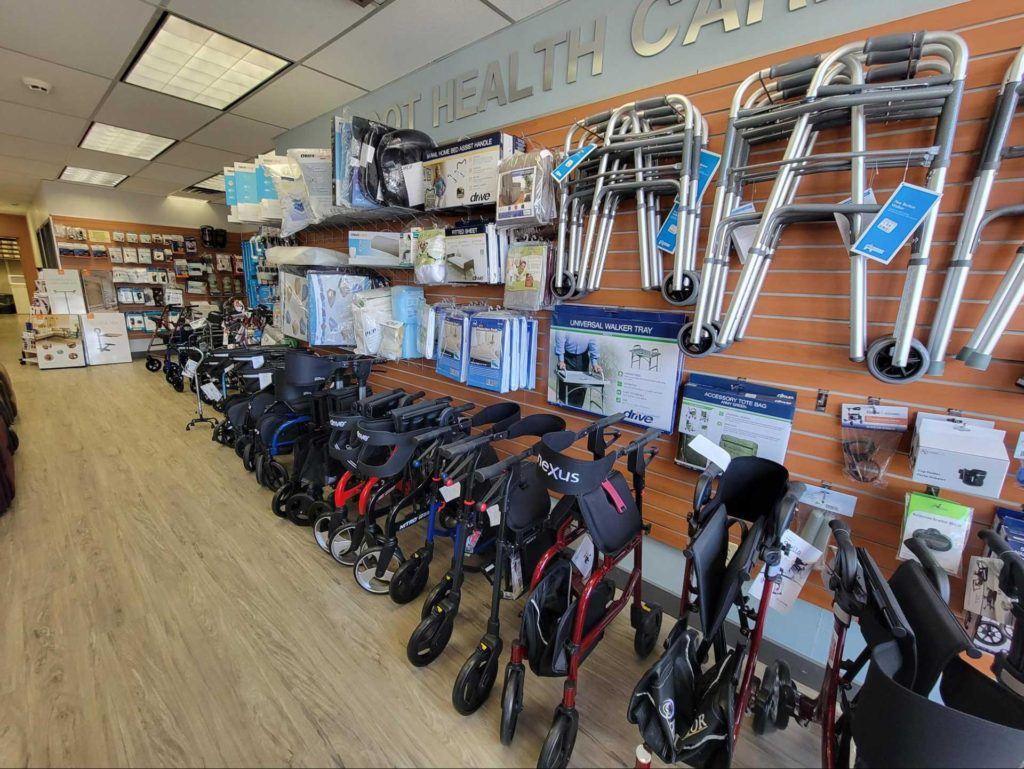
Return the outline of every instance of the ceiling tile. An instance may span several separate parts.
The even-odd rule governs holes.
[[[69,146],[39,141],[32,139],[4,134],[0,134],[0,155],[47,161],[65,161],[72,148]]]
[[[160,195],[165,196],[180,189],[183,185],[179,183],[159,180],[142,178],[135,176],[127,179],[117,185],[117,189],[154,195]]]
[[[16,52],[0,49],[0,100],[8,101],[70,115],[88,118],[105,94],[110,84],[110,80],[42,60]],[[22,82],[22,77],[30,77],[46,81],[51,87],[49,94],[30,91]]]
[[[95,0],[71,2],[67,0],[0,0],[0,47],[9,49],[106,77],[115,77],[158,10],[139,0]]]
[[[432,0],[396,0],[305,62],[310,67],[369,89],[374,89],[483,37],[507,25],[507,20],[477,0],[447,0],[443,4]]]
[[[549,7],[565,1],[563,0],[489,0],[490,3],[517,21],[523,19]]]
[[[283,128],[229,113],[223,115],[190,137],[190,142],[252,156],[272,148],[274,138],[283,132]]]
[[[0,168],[7,172],[26,175],[39,179],[47,178],[52,179],[57,177],[63,169],[66,164],[59,160],[43,161],[18,157],[0,156]]]
[[[362,8],[355,3],[342,0],[246,0],[244,13],[239,13],[236,4],[222,0],[171,0],[168,7],[170,11],[207,26],[219,32],[294,61],[302,58],[355,23],[373,8]]]
[[[88,125],[86,120],[9,102],[0,102],[1,125],[4,133],[45,142],[61,144],[76,145],[82,137]]]
[[[190,185],[210,177],[209,171],[192,169],[161,163],[150,163],[147,167],[135,174],[135,178],[143,178],[176,183],[180,186]]]
[[[134,174],[146,166],[148,161],[140,159],[76,147],[71,149],[67,156],[67,165],[78,167],[123,174]]]
[[[299,66],[286,73],[257,93],[242,102],[231,111],[236,114],[289,128],[301,125],[365,93],[362,89],[356,87],[310,69]]]
[[[27,175],[22,173],[0,169],[0,186],[8,188],[13,188],[26,189],[31,188],[38,184],[40,180],[37,176]]]
[[[201,169],[211,172],[220,172],[224,166],[232,165],[236,161],[241,162],[252,156],[198,145],[187,142],[179,142],[160,155],[159,159],[162,164],[168,164],[193,169]]]
[[[100,109],[95,119],[100,122],[166,137],[179,139],[184,138],[221,113],[215,109],[124,83],[118,83]]]

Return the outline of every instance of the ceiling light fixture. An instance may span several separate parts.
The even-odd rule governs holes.
[[[223,173],[211,177],[205,180],[192,185],[195,189],[214,191],[217,192],[225,192],[225,178]]]
[[[82,148],[146,160],[151,160],[173,144],[176,140],[151,134],[118,127],[94,121],[79,146]]]
[[[125,76],[124,82],[223,110],[268,80],[290,63],[286,60],[167,13]]]
[[[115,187],[128,177],[127,175],[89,169],[67,166],[62,172],[59,178],[62,180],[87,184],[111,187]]]

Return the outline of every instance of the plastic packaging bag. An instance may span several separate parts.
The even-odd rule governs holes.
[[[549,274],[551,251],[549,244],[541,241],[518,241],[510,245],[505,264],[505,277],[504,308],[537,311],[552,303],[549,288]]]
[[[908,426],[908,411],[907,407],[883,406],[874,403],[864,404],[842,404],[842,430],[844,474],[855,481],[882,486],[886,485],[885,474]]]
[[[556,217],[555,195],[554,184],[551,174],[555,164],[553,155],[547,148],[536,152],[512,154],[501,160],[498,167],[498,199],[496,211],[496,222],[499,227],[541,226],[551,223]]]
[[[392,319],[381,321],[379,325],[380,331],[380,342],[379,355],[389,360],[398,360],[403,357],[402,353],[404,334],[406,327],[402,321]]]
[[[427,229],[419,231],[414,267],[415,281],[420,284],[437,285],[446,283],[447,273],[445,235],[445,229]]]
[[[300,167],[301,177],[315,222],[320,222],[328,218],[342,213],[342,209],[337,208],[333,203],[332,172],[332,161],[330,149],[288,149],[287,156]]]

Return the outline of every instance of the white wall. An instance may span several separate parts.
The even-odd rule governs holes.
[[[243,231],[242,225],[227,223],[227,206],[183,197],[166,197],[52,181],[43,181],[32,206],[33,213],[42,212],[43,216],[56,215],[183,227],[195,227],[209,225],[237,232]],[[32,216],[33,225],[39,226]]]

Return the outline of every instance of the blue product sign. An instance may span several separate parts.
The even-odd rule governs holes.
[[[561,184],[568,175],[591,154],[597,149],[597,145],[590,144],[585,146],[562,161],[551,173],[552,177],[557,183]]]
[[[235,184],[238,204],[254,204],[259,203],[259,198],[257,188],[257,180],[255,171],[244,171],[236,169],[235,176]]]
[[[234,171],[230,169],[230,172],[226,169],[224,173],[225,185],[225,190],[226,206],[232,206],[237,205],[237,198],[235,176]]]
[[[657,244],[660,249],[669,253],[674,253],[677,245],[677,239],[679,228],[679,202],[677,197],[658,234]],[[697,205],[702,199],[704,194],[721,162],[721,155],[707,150],[701,150],[700,163],[698,176]]]
[[[278,196],[274,182],[272,178],[264,166],[260,165],[256,169],[257,194],[260,201],[267,200],[277,200]]]
[[[914,233],[938,202],[941,195],[925,188],[903,182],[895,191],[854,245],[852,251],[883,264],[889,264]]]

